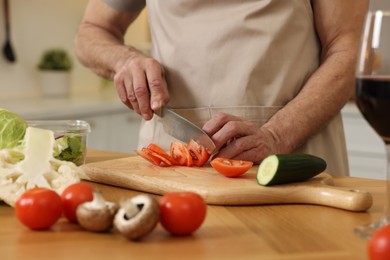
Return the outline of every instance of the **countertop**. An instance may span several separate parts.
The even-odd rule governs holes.
[[[207,206],[207,218],[200,229],[190,236],[184,237],[170,236],[159,224],[153,232],[142,240],[137,242],[129,241],[117,234],[111,233],[92,233],[83,230],[77,225],[61,220],[53,226],[51,230],[37,232],[29,230],[20,224],[15,217],[13,208],[0,203],[0,253],[1,259],[103,259],[284,259],[309,260],[322,259],[368,259],[366,249],[367,241],[353,233],[354,227],[379,219],[381,215],[385,197],[385,181],[350,177],[336,177],[335,185],[368,191],[373,194],[374,204],[368,212],[352,212],[323,206],[305,205],[230,206]],[[138,192],[95,183],[94,185],[108,200],[115,201],[138,194]],[[100,151],[88,151],[87,162],[98,161],[128,156],[131,154]]]

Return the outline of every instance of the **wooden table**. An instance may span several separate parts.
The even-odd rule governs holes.
[[[0,260],[17,259],[72,259],[227,259],[294,259],[298,260],[331,259],[367,259],[367,241],[353,234],[353,227],[379,219],[384,204],[385,194],[385,181],[346,177],[340,177],[335,180],[336,185],[370,191],[374,198],[374,204],[368,212],[357,213],[328,207],[308,205],[231,206],[208,206],[206,219],[202,227],[191,236],[185,237],[175,237],[170,235],[159,225],[151,234],[141,241],[135,242],[127,240],[118,234],[110,233],[93,233],[82,230],[78,225],[72,224],[62,219],[48,231],[31,231],[20,224],[15,217],[13,208],[0,203]],[[125,197],[134,196],[138,192],[99,184],[93,184],[108,200],[117,201]],[[96,151],[89,151],[88,162],[124,157],[129,154]]]

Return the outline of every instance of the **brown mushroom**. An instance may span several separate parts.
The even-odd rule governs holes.
[[[113,221],[115,214],[118,209],[118,205],[115,203],[106,201],[100,193],[94,191],[93,200],[91,201],[82,203],[78,207],[76,211],[77,220],[80,225],[87,230],[97,232],[101,232],[108,231],[113,225]]]
[[[114,227],[123,235],[127,238],[133,240],[137,240],[145,236],[151,232],[156,226],[159,221],[159,204],[156,199],[151,196],[147,195],[138,195],[121,203],[120,207],[115,216],[114,221]]]

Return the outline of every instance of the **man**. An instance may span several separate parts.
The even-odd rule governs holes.
[[[82,63],[103,77],[113,79],[119,96],[123,103],[141,115],[144,119],[140,134],[140,146],[153,142],[167,146],[171,141],[163,131],[157,117],[153,117],[152,111],[163,105],[168,105],[190,120],[201,126],[215,141],[219,157],[248,160],[258,163],[269,154],[278,153],[307,152],[324,158],[328,164],[328,172],[337,175],[348,175],[348,168],[344,135],[340,111],[353,93],[355,64],[363,22],[368,6],[368,0],[246,0],[146,0],[90,0],[76,38],[77,53]],[[125,44],[123,38],[127,28],[147,5],[152,39],[152,58]]]

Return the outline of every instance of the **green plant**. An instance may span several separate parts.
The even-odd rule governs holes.
[[[71,59],[66,50],[62,49],[50,49],[44,52],[38,65],[39,70],[63,70],[67,71],[72,69],[73,64]]]

